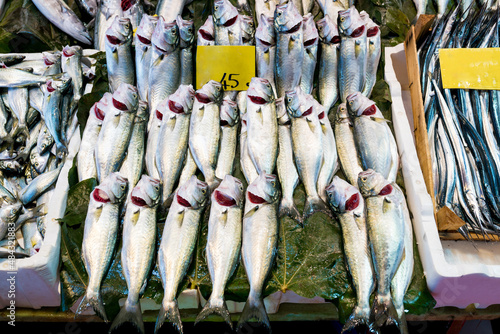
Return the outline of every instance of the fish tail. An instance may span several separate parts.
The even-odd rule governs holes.
[[[214,298],[211,296],[197,317],[195,321],[195,325],[204,319],[209,315],[214,313],[219,314],[230,327],[233,330],[233,326],[227,306],[224,299],[220,297],[216,297]]]
[[[370,328],[378,328],[384,325],[388,325],[395,324],[399,327],[401,322],[396,309],[391,299],[390,295],[382,295],[378,294],[375,298],[373,303],[372,310],[373,319],[372,324]]]
[[[179,333],[183,334],[183,328],[177,301],[173,300],[167,301],[168,300],[163,300],[155,326],[154,334],[156,334],[162,326],[166,319],[173,324]]]
[[[106,322],[108,321],[102,300],[101,296],[100,296],[99,292],[87,292],[83,298],[76,312],[75,313],[75,317],[79,315],[89,306],[91,306],[95,313],[100,317]]]
[[[250,320],[255,318],[258,322],[263,324],[267,328],[270,333],[271,329],[268,316],[263,302],[262,298],[255,296],[255,294],[251,292],[246,302],[243,310],[239,319],[236,331],[239,332],[245,324]]]
[[[342,329],[341,333],[347,332],[351,330],[360,325],[366,325],[370,327],[370,310],[369,308],[365,308],[358,306],[356,306]]]
[[[315,212],[322,212],[328,215],[329,216],[333,215],[332,214],[329,208],[323,200],[319,197],[313,197],[309,196],[306,200],[304,207],[303,217],[302,219],[304,223],[308,217],[312,216]]]
[[[293,198],[292,200],[288,200],[284,198],[283,198],[280,205],[279,211],[279,215],[280,217],[287,216],[293,219],[299,223],[302,224],[302,218],[298,210],[293,201]]]
[[[141,308],[139,302],[133,303],[129,303],[128,298],[125,303],[116,317],[113,322],[109,331],[110,334],[114,330],[122,325],[127,322],[129,322],[133,324],[141,334],[144,334],[145,332],[144,324],[142,318],[142,313]]]

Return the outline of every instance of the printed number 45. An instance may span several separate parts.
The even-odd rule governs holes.
[[[240,74],[229,74],[229,75],[226,82],[226,79],[227,73],[225,73],[220,81],[220,82],[222,85],[224,90],[227,90],[228,86],[228,85],[227,81],[232,82],[234,82],[234,85],[229,85],[229,87],[233,89],[239,86],[239,81],[232,76],[236,76]]]

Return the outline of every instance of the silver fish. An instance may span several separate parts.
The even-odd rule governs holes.
[[[90,178],[97,178],[97,171],[95,157],[95,149],[106,113],[111,109],[112,97],[112,93],[106,92],[100,101],[96,102],[90,110],[86,125],[83,133],[79,151],[77,157],[77,161],[79,181],[80,181]]]
[[[293,193],[299,182],[299,176],[295,165],[291,133],[291,121],[285,107],[284,98],[280,98],[276,100],[276,108],[278,120],[279,146],[277,161],[277,169],[282,191],[282,197],[279,209],[279,216],[281,217],[286,215],[299,222],[301,222],[301,217],[299,212],[295,205],[293,197]]]
[[[236,152],[237,141],[238,133],[239,115],[236,102],[229,99],[225,98],[222,103],[220,111],[220,122],[221,134],[219,155],[217,161],[217,165],[215,173],[216,177],[222,180],[227,175],[232,175]]]
[[[2,99],[0,97],[0,141],[8,140],[7,141],[12,140],[12,138],[9,138],[9,132],[7,129],[7,124],[10,117],[10,113],[7,110],[4,104]]]
[[[37,140],[37,149],[40,154],[44,154],[45,152],[51,148],[54,142],[54,139],[50,133],[46,125],[47,124],[43,124],[38,137]]]
[[[349,8],[348,1],[342,0],[338,1],[334,0],[317,0],[322,12],[323,12],[325,16],[328,15],[331,19],[332,21],[336,23],[339,15],[340,10],[341,11]]]
[[[376,106],[374,102],[358,92],[347,97],[349,111],[354,124],[354,136],[359,155],[364,169],[373,169],[381,174],[391,182],[396,180],[397,173],[399,166],[399,158],[396,141],[386,121],[381,112]]]
[[[339,29],[341,37],[339,65],[338,71],[339,89],[341,99],[344,103],[348,95],[362,90],[364,86],[367,58],[367,30],[356,8],[352,7],[344,11],[339,12]]]
[[[275,169],[278,152],[278,129],[275,100],[274,99],[274,93],[271,85],[267,79],[254,77],[251,80],[247,93],[247,142],[248,152],[256,169],[258,174],[265,173],[271,174]]]
[[[327,114],[337,101],[339,96],[338,79],[338,66],[339,56],[340,38],[336,23],[332,21],[328,15],[325,15],[325,17],[317,22],[318,33],[321,40],[320,46],[321,50],[321,56],[319,60],[318,85],[318,94],[319,100],[325,108]]]
[[[138,92],[135,87],[125,83],[122,83],[112,96],[111,101],[112,105],[105,115],[101,130],[97,142],[95,154],[98,180],[101,182],[109,175],[114,172],[118,171],[122,163],[129,144],[130,137],[132,133],[133,125],[138,106]]]
[[[80,42],[90,45],[92,40],[86,28],[82,22],[63,0],[34,0],[33,3],[37,8],[52,24]]]
[[[30,87],[28,90],[29,99],[28,97],[30,107],[35,109],[36,110],[43,116],[43,111],[42,107],[43,103],[43,94],[42,90],[38,87]]]
[[[147,139],[145,155],[145,166],[147,174],[153,178],[160,179],[158,168],[156,161],[156,153],[158,145],[158,139],[163,118],[164,117],[169,117],[168,112],[168,98],[166,98],[158,104],[156,110],[151,112],[150,117],[150,124],[148,132]]]
[[[224,297],[224,289],[229,279],[237,266],[240,254],[242,227],[242,216],[244,197],[244,190],[242,182],[238,179],[230,175],[226,175],[221,183],[211,195],[211,204],[207,239],[206,254],[208,267],[212,283],[212,291],[209,299],[197,317],[195,323],[197,323],[212,313],[217,313],[232,327],[231,318]]]
[[[357,151],[353,130],[353,125],[349,117],[347,107],[345,103],[341,103],[338,108],[335,120],[334,131],[336,142],[336,146],[341,169],[350,184],[357,187],[358,174],[363,171],[362,163]]]
[[[135,81],[135,77],[133,67],[134,60],[133,60],[131,47],[132,43],[132,26],[130,20],[127,18],[122,18],[116,17],[110,27],[106,32],[105,51],[106,49],[106,60],[108,72],[108,78],[110,86],[110,91],[113,93],[123,83],[133,85]]]
[[[315,24],[313,15],[309,13],[304,15],[302,28],[303,32],[304,53],[303,57],[302,70],[302,75],[300,80],[300,84],[301,88],[305,93],[310,94],[313,88],[314,76],[316,67],[319,38],[318,31]]]
[[[23,62],[23,60],[27,57],[23,55],[12,54],[10,55],[1,55],[0,58],[0,62],[5,64],[7,66],[12,66],[19,63]]]
[[[240,135],[240,164],[241,170],[248,184],[252,183],[259,175],[254,165],[248,152],[247,137],[248,137],[247,132],[247,115],[246,113],[241,116],[241,123],[242,123]]]
[[[127,300],[112,323],[110,331],[129,321],[132,322],[141,333],[145,333],[140,303],[139,299],[145,288],[150,270],[154,262],[154,257],[156,237],[156,227],[157,223],[156,214],[158,205],[160,198],[160,181],[152,178],[144,174],[141,179],[133,189],[131,193],[132,197],[131,202],[128,204],[123,224],[123,241],[121,253],[121,261],[123,274],[127,283],[128,291]]]
[[[175,92],[179,85],[181,76],[180,50],[179,47],[179,30],[175,20],[167,23],[161,16],[152,35],[152,52],[149,76],[149,101],[150,111],[154,112],[160,102]]]
[[[27,205],[33,201],[54,184],[57,180],[59,175],[62,168],[62,163],[58,168],[40,175],[30,182],[28,186],[23,189],[20,194],[20,199],[23,205]]]
[[[209,15],[205,22],[199,29],[197,33],[197,46],[210,46],[215,45],[215,39],[214,34],[215,36],[214,27],[214,23],[212,15]]]
[[[83,7],[87,13],[93,17],[97,14],[98,6],[98,0],[77,0],[77,1],[81,7]]]
[[[313,112],[313,105],[311,100],[300,90],[300,86],[296,86],[295,90],[287,92],[285,98],[285,104],[291,120],[291,128],[292,142],[295,161],[300,179],[304,185],[307,196],[303,214],[304,219],[310,216],[316,211],[323,211],[328,212],[328,208],[319,195],[317,187],[318,179],[322,164],[323,156],[323,131],[317,114]]]
[[[251,16],[244,15],[240,15],[240,23],[242,38],[242,45],[255,45],[255,27],[253,19]]]
[[[302,68],[304,53],[302,22],[302,17],[292,2],[286,4],[277,6],[274,16],[274,24],[276,32],[277,45],[276,56],[275,77],[278,97],[284,96],[285,92],[293,89],[300,84],[300,80],[302,73]]]
[[[273,24],[274,18],[265,16],[264,17],[263,13],[255,34],[256,56],[256,67],[257,77],[263,78],[268,80],[272,86],[276,98],[276,89],[274,76],[276,52],[276,42],[274,26]]]
[[[192,176],[190,180],[179,188],[173,202],[166,219],[159,249],[157,262],[164,289],[164,295],[155,327],[155,334],[160,329],[166,319],[172,323],[181,334],[182,332],[182,323],[176,298],[178,288],[188,268],[193,251],[195,247],[201,216],[208,201],[209,189],[207,183],[198,180],[196,176]]]
[[[361,173],[358,178],[358,186],[364,198],[367,210],[366,221],[377,285],[376,295],[372,307],[372,312],[376,328],[392,321],[399,325],[400,321],[396,310],[393,304],[390,290],[392,281],[404,254],[404,237],[405,227],[403,205],[405,198],[395,184],[388,181],[379,173],[369,169]]]
[[[29,93],[27,87],[18,87],[14,88],[8,88],[8,103],[11,110],[17,119],[18,121],[17,128],[13,136],[15,136],[20,133],[24,133],[25,135],[29,136],[29,132],[26,121],[26,117],[28,112],[29,106]]]
[[[193,107],[195,92],[191,85],[181,85],[174,94],[170,95],[167,103],[167,107],[161,125],[158,137],[158,144],[156,152],[156,163],[162,184],[162,203],[165,203],[172,193],[182,170],[188,148],[190,121],[191,114]]]
[[[326,190],[330,206],[341,224],[343,240],[344,250],[348,269],[352,278],[354,288],[356,295],[356,305],[351,315],[341,331],[348,331],[361,324],[371,325],[370,316],[370,297],[375,287],[374,273],[370,251],[368,237],[365,213],[365,204],[362,196],[357,188],[336,176]]]
[[[17,203],[7,204],[8,205],[3,204],[0,208],[0,240],[4,239],[6,235],[10,234],[10,233],[14,234],[15,230],[22,226],[16,224],[23,205],[19,202],[15,202]]]
[[[61,65],[62,71],[67,73],[71,78],[71,83],[73,88],[73,92],[74,102],[78,102],[82,96],[84,88],[83,83],[82,58],[82,48],[79,46],[65,46],[63,49],[61,59]],[[110,70],[109,65],[107,70]]]
[[[24,223],[21,229],[22,233],[22,243],[21,247],[32,255],[37,254],[41,247],[43,242],[43,238],[38,230],[36,221],[28,221]]]
[[[121,17],[122,11],[121,4],[122,0],[101,0],[99,3],[98,9],[95,19],[94,48],[98,50],[104,51],[105,49],[106,32],[114,21],[116,16]]]
[[[229,0],[216,0],[214,3],[213,20],[214,18],[215,45],[242,45],[242,37],[240,19],[237,8],[231,4]]]
[[[167,23],[174,20],[178,17],[176,16],[182,15],[182,12],[186,4],[192,2],[192,0],[160,0],[157,5],[156,10],[157,15],[164,18]]]
[[[221,84],[215,81],[211,80],[196,92],[191,119],[189,133],[189,148],[194,159],[198,167],[202,172],[212,191],[219,182],[216,177],[215,174],[219,149],[220,129],[220,105],[223,93]]]
[[[40,155],[36,149],[32,149],[30,156],[30,161],[31,165],[35,168],[36,172],[40,174],[44,173],[44,172],[46,168],[50,157],[51,157],[51,153],[47,151],[44,155]]]
[[[89,277],[86,292],[75,314],[78,315],[90,305],[97,314],[106,322],[108,322],[101,295],[100,286],[106,272],[110,264],[117,237],[119,225],[119,207],[127,192],[127,179],[116,172],[110,174],[91,192],[89,206],[86,216],[82,247],[82,255],[85,267]]]
[[[278,207],[280,194],[278,180],[276,175],[261,173],[258,178],[249,185],[246,192],[246,198],[244,212],[242,237],[241,256],[245,270],[250,286],[250,292],[238,322],[237,331],[239,331],[243,325],[251,319],[256,318],[258,322],[262,323],[268,328],[270,328],[269,320],[264,306],[262,292],[263,294],[265,280],[270,273],[276,252],[278,237]]]
[[[6,68],[0,66],[0,87],[4,88],[17,87],[24,87],[44,83],[52,77],[46,76],[33,74],[21,69],[13,68]]]
[[[158,17],[154,16],[144,15],[134,37],[135,53],[135,62],[136,80],[140,98],[142,100],[148,101],[149,81],[149,70],[151,62],[152,49],[151,38],[152,40],[152,35],[158,21]]]
[[[258,21],[258,26],[260,25],[263,17],[262,14],[266,17],[273,17],[274,15],[275,10],[280,1],[276,0],[255,0],[255,14]]]
[[[177,16],[177,24],[179,28],[180,44],[181,73],[180,84],[183,85],[193,85],[193,75],[194,67],[193,56],[194,30],[194,20],[183,20],[181,16]]]
[[[186,153],[185,163],[180,176],[179,179],[179,185],[181,185],[185,183],[197,172],[198,168],[195,162],[189,149],[188,149]]]
[[[136,31],[141,21],[144,14],[144,10],[142,5],[142,1],[138,0],[122,0],[121,2],[122,12],[123,10],[122,16],[130,19],[132,26],[132,31]]]
[[[378,25],[376,24],[368,17],[366,26],[367,32],[367,45],[368,49],[365,80],[364,87],[362,91],[363,95],[370,97],[373,88],[376,82],[376,76],[379,63],[381,55],[381,35],[380,30]]]

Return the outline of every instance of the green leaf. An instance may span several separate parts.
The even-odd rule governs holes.
[[[80,224],[84,223],[88,207],[89,200],[90,194],[97,184],[96,178],[89,178],[91,179],[84,180],[78,183],[74,186],[69,189],[66,209],[64,217],[59,221],[66,223],[71,226]],[[80,220],[76,219],[80,218]]]

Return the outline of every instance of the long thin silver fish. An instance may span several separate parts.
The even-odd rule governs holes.
[[[362,196],[357,188],[336,176],[328,187],[326,191],[328,195],[330,206],[338,218],[341,225],[343,238],[344,252],[356,295],[356,305],[351,315],[346,322],[341,332],[348,331],[361,324],[371,325],[370,318],[370,298],[375,286],[374,273],[369,245],[365,213],[365,204]]]
[[[212,15],[209,15],[206,20],[204,24],[200,27],[197,33],[197,46],[210,46],[215,45],[214,28],[214,24]]]
[[[193,0],[159,0],[156,9],[156,13],[159,17],[163,17],[167,23],[174,20],[178,17],[176,16],[182,15],[182,12],[186,4],[190,3]]]
[[[177,24],[179,28],[180,43],[179,47],[180,47],[181,76],[180,81],[180,85],[192,85],[193,83],[194,64],[193,51],[193,47],[195,34],[194,27],[194,20],[183,20],[181,16],[177,16]]]
[[[259,175],[256,169],[248,152],[248,147],[247,142],[248,138],[247,127],[247,115],[246,113],[241,116],[241,123],[242,123],[239,141],[240,141],[240,167],[243,174],[248,184],[252,183]]]
[[[239,13],[236,7],[232,5],[229,0],[216,0],[214,3],[214,13],[213,11],[215,45],[242,45],[242,37]]]
[[[24,206],[32,202],[42,194],[56,182],[60,172],[62,168],[62,163],[58,168],[54,170],[40,175],[30,182],[28,186],[23,189],[20,194],[20,199]]]
[[[228,98],[224,98],[220,110],[220,119],[221,135],[219,155],[217,161],[217,165],[215,173],[216,177],[222,180],[227,175],[232,175],[236,152],[238,133],[239,115],[236,102],[235,102]]]
[[[241,250],[243,263],[250,286],[250,292],[238,322],[237,331],[239,331],[245,323],[254,318],[259,322],[270,328],[269,320],[263,302],[263,293],[265,281],[271,270],[276,252],[278,237],[278,209],[280,192],[277,177],[271,174],[261,173],[257,179],[248,186],[245,198],[246,198],[243,221],[242,243]]]
[[[242,38],[242,45],[246,45],[248,46],[255,45],[255,33],[256,31],[253,19],[253,17],[245,15],[241,15],[240,18],[240,23]]]
[[[158,140],[163,117],[169,117],[168,104],[168,98],[166,98],[158,104],[156,110],[151,112],[150,119],[150,124],[147,135],[147,141],[145,155],[145,165],[146,171],[148,175],[154,178],[160,179],[158,168],[156,161],[156,155],[158,144]]]
[[[238,179],[230,175],[226,175],[221,183],[212,194],[211,199],[210,218],[209,216],[206,254],[208,267],[212,283],[212,292],[207,302],[196,318],[195,324],[202,320],[209,315],[213,313],[219,314],[229,325],[232,329],[232,324],[229,312],[224,297],[224,290],[227,283],[236,268],[240,256],[240,252],[242,235],[242,222],[244,195],[244,190],[242,182]]]
[[[309,94],[312,92],[314,80],[314,76],[316,67],[319,38],[318,31],[315,24],[313,15],[309,13],[305,15],[304,14],[302,27],[303,31],[303,39],[304,47],[303,52],[302,75],[300,80],[300,84],[301,88],[305,93]]]
[[[9,106],[18,121],[17,128],[15,131],[14,136],[17,136],[17,134],[22,133],[29,136],[29,131],[27,125],[26,119],[29,107],[29,93],[27,87],[15,87],[7,89],[8,101]]]
[[[368,49],[367,56],[366,71],[364,87],[361,93],[369,98],[376,82],[376,76],[379,63],[381,55],[381,35],[380,31],[379,26],[372,21],[368,16],[367,18],[366,28],[367,30],[367,45]]]
[[[121,4],[122,0],[100,0],[99,3],[98,10],[95,18],[94,47],[95,49],[103,51],[105,50],[105,41],[106,39],[105,34],[115,19],[115,15],[116,16],[120,17],[122,13]]]
[[[123,83],[133,85],[135,81],[135,73],[133,69],[134,65],[134,59],[132,55],[132,26],[130,20],[127,18],[115,17],[114,21],[110,27],[106,32],[106,39],[105,43],[106,55],[106,60],[108,72],[108,78],[110,86],[110,91],[113,93]]]
[[[196,176],[192,176],[190,180],[179,188],[176,194],[173,202],[166,219],[159,249],[157,262],[164,289],[164,295],[155,327],[155,333],[157,333],[166,319],[172,323],[181,334],[182,332],[182,323],[176,298],[178,288],[188,268],[196,242],[201,216],[208,202],[209,190],[207,183],[198,180]]]
[[[44,83],[53,77],[47,76],[33,74],[21,69],[13,68],[6,68],[0,66],[0,87],[4,88],[17,87],[22,87],[34,85]]]
[[[275,32],[273,23],[274,19],[272,16],[268,17],[264,15],[260,18],[260,22],[255,33],[256,57],[256,67],[257,77],[263,78],[268,80],[272,86],[276,98],[276,90],[274,74],[275,69],[276,47],[276,43]]]
[[[149,71],[151,63],[152,47],[151,41],[153,32],[158,21],[158,17],[147,15],[144,15],[140,24],[134,36],[135,54],[135,69],[137,86],[141,100],[148,101],[149,83]]]
[[[84,86],[83,85],[82,57],[83,56],[82,49],[80,46],[65,46],[62,51],[61,62],[61,67],[62,71],[67,73],[71,78],[71,82],[73,89],[73,97],[75,102],[79,101],[83,93]]]
[[[127,207],[123,225],[123,241],[121,255],[122,270],[127,283],[128,291],[127,299],[125,303],[111,325],[110,332],[121,325],[126,322],[132,322],[141,333],[145,332],[140,303],[139,299],[145,288],[150,270],[154,262],[154,254],[155,248],[157,223],[156,214],[160,198],[160,181],[152,178],[144,174],[141,179],[133,189],[131,193],[131,200]]]
[[[89,206],[86,216],[82,247],[82,255],[85,267],[89,277],[86,292],[75,314],[76,316],[80,314],[90,305],[96,313],[106,322],[108,322],[100,290],[102,280],[111,262],[117,237],[119,225],[119,207],[126,195],[127,189],[127,180],[117,172],[109,175],[91,192]]]

